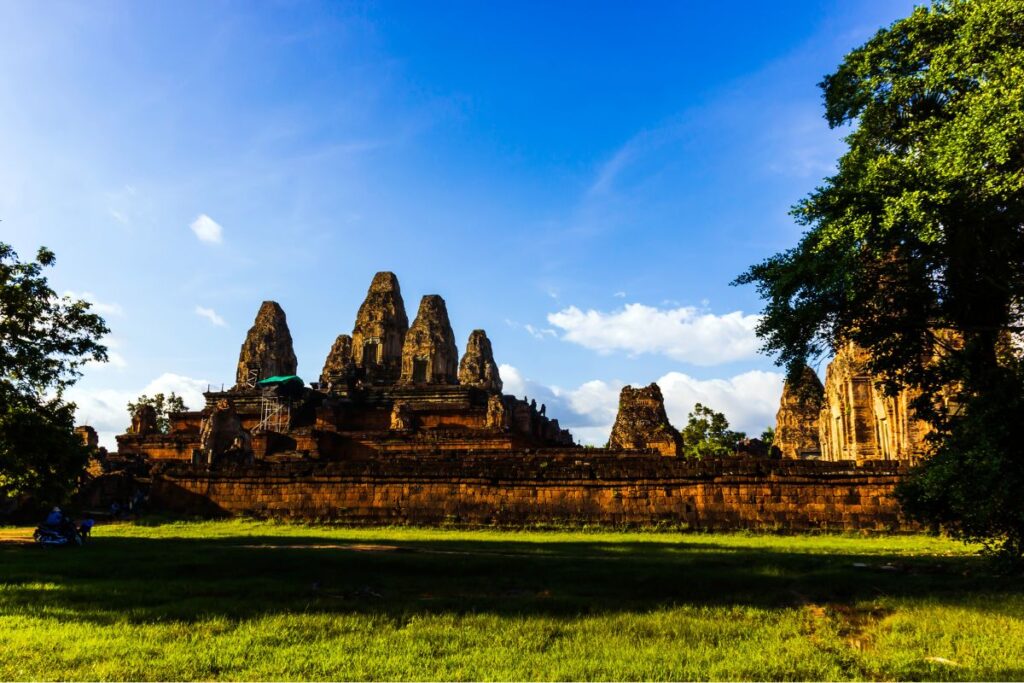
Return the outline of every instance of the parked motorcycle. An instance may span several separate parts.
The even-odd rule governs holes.
[[[46,526],[40,526],[35,531],[33,535],[35,542],[45,546],[80,546],[84,543],[81,533],[72,526],[67,528],[57,528]]]

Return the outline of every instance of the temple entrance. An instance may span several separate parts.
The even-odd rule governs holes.
[[[427,379],[427,360],[417,358],[413,360],[413,367],[412,378],[414,383],[426,383]]]
[[[366,342],[363,347],[363,353],[362,357],[364,366],[371,365],[376,365],[378,362],[378,344],[374,342]]]

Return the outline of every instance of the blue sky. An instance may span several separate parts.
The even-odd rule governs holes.
[[[0,2],[0,236],[27,258],[41,243],[57,251],[53,287],[92,299],[110,323],[112,363],[91,367],[73,393],[81,420],[96,425],[106,443],[129,422],[123,404],[143,391],[176,390],[198,407],[200,388],[232,382],[238,348],[262,299],[280,301],[288,316],[303,377],[315,379],[335,335],[348,331],[374,271],[397,272],[411,317],[424,293],[444,295],[461,350],[472,328],[487,329],[509,391],[538,398],[584,441],[605,440],[621,385],[660,381],[676,425],[698,399],[724,411],[737,427],[756,433],[773,421],[782,377],[751,334],[760,306],[754,291],[727,284],[748,265],[794,244],[800,233],[787,209],[829,173],[842,149],[841,132],[827,130],[816,83],[874,31],[911,11],[910,1],[837,1],[769,3],[270,3],[234,2],[113,3]]]

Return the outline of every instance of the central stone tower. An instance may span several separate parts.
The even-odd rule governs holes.
[[[368,378],[394,382],[401,376],[403,347],[409,327],[408,320],[397,277],[394,273],[385,271],[375,274],[364,301],[358,310],[351,341],[351,357],[356,367],[362,368]]]
[[[458,354],[444,299],[438,295],[425,295],[421,301],[417,316],[407,334],[402,353],[401,384],[457,384],[459,363]]]

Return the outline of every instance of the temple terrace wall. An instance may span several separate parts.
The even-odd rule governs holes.
[[[160,465],[154,473],[150,502],[178,513],[205,515],[243,514],[252,516],[328,520],[357,524],[560,525],[625,525],[643,527],[666,524],[702,529],[843,530],[908,531],[914,528],[900,513],[893,489],[907,469],[897,462],[835,463],[738,459],[693,462],[651,455],[588,456],[585,451],[567,451],[550,454],[480,454],[455,457],[409,457],[325,463],[293,463],[211,470],[185,465]]]

